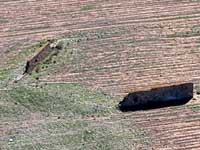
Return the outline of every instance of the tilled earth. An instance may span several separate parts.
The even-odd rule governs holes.
[[[141,127],[147,131],[151,136],[153,144],[152,145],[153,149],[180,149],[178,150],[187,149],[199,149],[200,147],[199,142],[200,144],[200,127],[199,112],[194,110],[191,110],[183,106],[176,109],[170,108],[172,109],[163,109],[140,113],[135,116],[135,114],[130,114],[126,115],[124,121],[128,121],[137,126]]]
[[[64,51],[55,59],[57,64],[51,64],[43,71],[38,75],[41,82],[56,83],[75,83],[82,84],[93,90],[99,90],[109,95],[122,97],[130,91],[138,90],[154,86],[188,81],[197,83],[200,78],[200,52],[199,45],[200,39],[199,12],[200,8],[199,1],[191,0],[166,0],[162,1],[158,0],[133,1],[107,0],[94,1],[90,0],[78,1],[72,0],[68,1],[64,0],[55,1],[51,0],[31,0],[27,1],[23,0],[2,0],[0,7],[0,52],[1,56],[0,63],[0,80],[5,80],[8,69],[15,69],[14,74],[9,77],[11,78],[21,73],[21,67],[29,55],[29,47],[43,40],[64,37],[70,41],[68,49]],[[199,105],[200,98],[198,97],[185,106],[182,106],[145,111],[124,113],[116,113],[109,115],[110,121],[100,116],[100,121],[94,121],[95,127],[99,127],[103,121],[108,130],[114,132],[112,126],[114,124],[121,125],[119,131],[126,127],[134,135],[137,128],[139,141],[129,140],[134,138],[126,137],[130,149],[200,149],[200,120]],[[41,115],[32,111],[33,120],[25,118],[25,122],[20,122],[17,128],[22,140],[13,145],[17,149],[21,149],[29,143],[29,146],[39,143],[38,139],[51,148],[53,141],[53,135],[49,134],[48,127],[41,132],[40,127],[32,128],[33,124],[44,124],[48,120],[55,122],[54,118],[41,119]],[[14,120],[2,115],[0,123],[1,136],[0,141],[3,145],[0,149],[12,148],[13,141],[12,135],[17,134],[15,128],[18,121]],[[4,101],[0,102],[1,109],[7,106],[12,107]],[[11,145],[6,145],[7,136],[11,136]],[[23,136],[31,138],[33,143],[24,141]],[[54,137],[62,136],[61,130]],[[93,127],[93,123],[89,122],[87,127]],[[62,149],[55,144],[53,149]],[[65,124],[67,120],[63,119],[60,124]],[[45,139],[48,135],[52,138],[49,141]],[[33,132],[32,129],[36,133],[34,138],[31,136]],[[96,118],[88,116],[89,121]],[[74,131],[73,134],[67,133],[63,136],[74,135]],[[90,135],[87,130],[83,134]],[[78,145],[75,149],[80,149],[81,145]],[[126,145],[126,140],[121,146]],[[101,130],[97,129],[99,135]],[[128,131],[124,132],[129,136]],[[114,127],[114,131],[119,129]],[[67,127],[62,130],[66,131]],[[119,137],[124,138],[121,134]],[[42,132],[42,136],[38,133]],[[103,149],[107,147],[99,147]]]

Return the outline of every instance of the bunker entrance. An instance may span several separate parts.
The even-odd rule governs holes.
[[[185,104],[190,101],[193,97],[193,83],[187,83],[185,84],[177,85],[152,89],[148,91],[142,91],[138,92],[130,93],[118,104],[118,108],[122,111],[129,111],[146,110],[159,108],[172,106],[176,106]]]

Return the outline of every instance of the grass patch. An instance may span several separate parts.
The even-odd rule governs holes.
[[[131,148],[131,142],[136,144],[137,140],[134,135],[130,132],[126,131],[122,131],[120,127],[114,127],[111,125],[107,125],[103,123],[93,122],[86,120],[84,121],[72,120],[68,122],[57,121],[53,123],[53,126],[51,125],[52,123],[47,123],[36,125],[29,132],[26,128],[24,132],[21,131],[18,133],[9,137],[8,140],[8,145],[5,145],[6,141],[0,142],[4,148],[13,150],[18,149],[27,149],[31,150],[38,149],[45,149],[50,150],[63,149],[78,150],[83,149],[96,150],[102,150],[123,149],[127,149],[127,150]],[[13,139],[11,143],[9,139]],[[41,132],[36,132],[38,130]]]
[[[9,92],[7,91],[1,91],[0,94],[0,120],[3,121],[3,119],[8,118],[15,118],[21,115],[23,115],[24,112],[26,112],[26,109],[23,107],[19,105],[14,101],[13,102],[10,98]]]
[[[200,95],[200,87],[197,87],[197,94]]]
[[[28,86],[21,86],[14,88],[11,90],[7,91],[7,95],[13,103],[16,103],[25,108],[31,112],[46,112],[50,114],[59,115],[70,117],[78,116],[99,115],[110,113],[114,110],[111,106],[115,104],[112,98],[100,93],[94,93],[81,86],[72,84],[52,84],[50,85],[40,85],[36,88]]]
[[[200,111],[200,105],[189,105],[188,107],[194,111]]]
[[[140,130],[136,130],[126,122],[120,121],[119,117],[110,117],[115,113],[117,113],[114,107],[116,101],[110,97],[100,92],[91,91],[82,86],[75,84],[40,84],[35,87],[22,85],[18,84],[18,87],[13,88],[10,90],[0,92],[0,106],[1,122],[0,127],[7,129],[5,137],[5,135],[1,137],[0,144],[2,149],[14,150],[21,149],[48,149],[46,150],[63,149],[77,150],[84,149],[98,150],[127,149],[131,149],[135,145],[142,142],[144,145],[148,143],[142,139],[146,138],[146,133]],[[35,120],[29,117],[34,114],[47,114],[44,120],[39,118]]]
[[[10,68],[2,69],[0,71],[0,89],[3,88],[5,88],[8,84],[8,83],[14,76],[13,70],[11,69],[13,69],[11,66]]]
[[[16,57],[12,59],[7,63],[11,66],[15,65],[16,67],[20,64],[18,63],[22,63],[26,62],[27,59],[35,54],[37,50],[44,46],[46,43],[47,45],[48,40],[43,40],[38,43],[32,46],[31,46],[25,50],[22,51],[17,54],[17,56],[14,56]]]
[[[7,69],[2,69],[4,70],[0,70],[0,80],[4,80],[8,78],[7,77],[9,76],[9,70]]]
[[[136,129],[131,123],[123,119],[116,110],[115,106],[118,102],[111,97],[100,92],[91,91],[83,86],[76,84],[43,84],[41,83],[33,86],[29,85],[34,82],[30,77],[29,79],[21,82],[14,85],[15,87],[5,91],[1,91],[0,96],[0,128],[4,129],[0,142],[0,149],[6,149],[10,150],[25,149],[33,150],[38,149],[45,149],[49,150],[62,149],[78,150],[83,149],[97,149],[101,150],[124,149],[134,149],[138,143],[142,143],[142,145],[149,145],[148,135],[145,131]],[[53,56],[47,59],[40,67],[45,67],[41,72],[32,74],[32,78],[39,78],[45,74],[51,73],[52,71],[60,69],[67,64],[73,64],[76,69],[79,69],[79,64],[87,58],[82,48],[76,47],[80,41],[86,42],[89,40],[95,40],[109,37],[115,35],[120,35],[121,31],[102,32],[94,33],[79,33],[72,37],[67,39],[67,48],[63,50],[55,57]],[[24,51],[19,54],[20,57],[13,61],[12,63],[18,65],[24,63],[28,56],[32,56],[36,51],[39,48],[46,44],[46,40],[31,47],[28,51]],[[42,117],[36,118],[39,113]]]
[[[152,142],[150,138],[150,136],[145,130],[141,129],[138,129],[134,131],[135,138],[139,140],[141,144],[142,142],[144,146],[146,146],[151,145],[151,141]]]
[[[86,11],[92,10],[96,8],[94,5],[86,5],[82,7],[81,10]]]
[[[13,54],[13,58],[8,61],[6,67],[5,65],[5,69],[1,69],[0,72],[0,88],[7,86],[8,82],[15,79],[20,75],[22,75],[25,69],[25,66],[27,61],[30,57],[34,56],[34,55],[38,49],[42,47],[42,46],[48,42],[47,40],[43,40],[37,44],[28,48],[27,49],[20,52],[17,53],[19,54]],[[15,53],[17,52],[13,51],[11,52]]]

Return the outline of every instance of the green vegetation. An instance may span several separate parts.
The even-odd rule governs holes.
[[[6,23],[10,22],[7,20],[9,19],[3,18],[5,17],[0,16],[0,22],[1,24]]]
[[[197,94],[200,95],[200,87],[197,87]]]
[[[7,69],[2,69],[4,70],[0,70],[0,80],[5,80],[7,77],[9,73],[9,70]]]
[[[125,121],[120,121],[120,116],[115,107],[116,101],[111,97],[100,92],[93,92],[82,86],[75,84],[38,84],[37,86],[23,85],[18,84],[17,86],[5,91],[1,91],[0,96],[0,127],[6,129],[0,140],[1,149],[11,150],[24,149],[45,149],[49,150],[58,149],[88,149],[95,150],[97,149],[101,150],[108,149],[106,150],[119,149],[130,149],[138,144],[149,145],[150,140],[148,136],[144,131],[136,129],[135,127],[131,126]]]
[[[82,7],[81,10],[85,11],[92,10],[96,8],[94,5],[86,5]]]
[[[194,27],[187,31],[181,32],[177,32],[173,34],[167,36],[170,38],[179,37],[186,37],[199,36],[200,34],[200,30],[199,26],[195,26],[197,27]]]
[[[38,50],[39,49],[43,46],[49,41],[45,40],[42,40],[44,41],[41,41],[38,43],[32,46],[31,46],[25,50],[22,51],[17,54],[17,56],[16,56],[8,62],[8,65],[13,66],[13,65],[17,67],[20,63],[22,63],[26,62],[26,60],[35,54]]]
[[[43,40],[34,45],[28,48],[28,49],[32,49],[36,50],[42,47],[50,41],[48,40]],[[53,41],[52,39],[51,41]]]
[[[128,30],[122,27],[118,28],[106,29],[100,29],[97,31],[93,31],[87,32],[89,31],[83,31],[73,32],[65,37],[62,38],[68,41],[68,46],[74,46],[80,43],[81,42],[86,42],[92,40],[92,41],[95,40],[103,39],[111,37],[119,36],[123,34],[125,34],[129,32]]]
[[[6,73],[3,74],[5,74],[10,77],[14,75],[12,74],[15,74],[14,77],[23,73],[25,65],[26,65],[26,61],[35,54],[37,50],[41,48],[41,47],[49,41],[46,40],[42,41],[35,45],[30,47],[25,50],[21,51],[16,54],[12,54],[15,56],[7,62],[7,69]],[[17,53],[14,51],[12,51],[12,53]],[[4,77],[1,77],[5,79],[5,75]],[[2,73],[0,73],[0,77],[1,75]]]
[[[0,69],[0,88],[5,88],[8,84],[10,82],[15,80],[18,76],[23,74],[27,60],[31,57],[35,55],[36,51],[46,44],[48,42],[47,40],[43,40],[37,44],[28,48],[25,48],[27,49],[19,52],[16,52],[14,47],[10,48],[12,49],[7,51],[10,53],[12,53],[13,57],[8,61],[5,63],[8,63],[4,66],[5,67]]]
[[[78,69],[80,71],[85,71],[83,67],[79,64],[83,64],[88,61],[88,57],[85,52],[86,49],[84,49],[80,46],[82,41],[84,43],[89,41],[90,42],[93,40],[97,40],[111,37],[116,36],[118,36],[127,32],[124,28],[120,28],[116,29],[106,30],[103,29],[97,32],[93,31],[89,32],[84,31],[74,32],[65,37],[59,38],[61,39],[53,40],[60,45],[61,45],[62,49],[57,52],[59,53],[55,53],[49,57],[45,59],[43,63],[39,65],[39,67],[35,70],[37,71],[32,74],[33,79],[43,77],[50,74],[53,75],[53,74],[62,71],[64,66],[65,67],[68,65],[73,65],[74,69]]]
[[[24,133],[27,132],[27,134],[23,134],[23,132],[10,136],[7,141],[8,145],[3,146],[8,149],[26,149],[30,150],[39,149],[49,149],[53,150],[58,149],[64,149],[77,150],[82,149],[97,150],[95,149],[101,150],[124,149],[131,149],[131,142],[136,144],[137,140],[132,132],[122,132],[119,127],[112,127],[111,125],[103,124],[96,122],[92,123],[91,121],[71,121],[67,122],[61,121],[55,121],[53,122],[45,123],[41,123],[36,125],[29,131],[26,129],[24,129]],[[33,132],[39,130],[41,132]]]
[[[148,147],[151,142],[149,135],[143,130],[131,125],[127,120],[123,120],[123,115],[115,109],[115,106],[119,100],[115,99],[110,96],[98,91],[92,91],[83,86],[76,84],[55,84],[39,83],[38,79],[56,71],[61,71],[67,64],[72,65],[76,69],[81,69],[79,64],[87,59],[87,55],[85,54],[83,49],[78,46],[80,42],[86,42],[89,40],[96,40],[106,38],[114,35],[119,36],[123,31],[114,31],[105,31],[88,33],[84,32],[79,32],[60,39],[66,47],[57,53],[47,58],[32,75],[27,77],[22,81],[11,86],[9,85],[3,90],[0,93],[0,127],[4,130],[0,137],[0,149],[5,150],[11,150],[26,149],[30,150],[41,149],[49,150],[60,149],[68,149],[72,150],[89,149],[109,150],[116,149],[132,149],[137,147],[137,145],[141,145]],[[34,55],[38,49],[49,41],[43,41],[27,49],[27,51],[20,52],[17,57],[9,62],[12,67],[11,71],[7,72],[3,69],[0,74],[4,78],[12,74],[21,75],[27,58]]]
[[[188,107],[194,111],[200,111],[200,105],[193,104],[195,105],[189,105]]]
[[[61,114],[65,116],[68,115],[72,117],[75,116],[80,116],[100,114],[109,113],[114,109],[109,108],[115,103],[108,97],[100,93],[93,94],[88,90],[80,86],[72,84],[51,84],[49,85],[40,85],[36,88],[28,86],[22,86],[16,87],[11,90],[8,90],[7,93],[9,97],[13,102],[25,107],[28,111],[34,112],[38,111],[56,115]],[[94,102],[95,99],[95,104]]]

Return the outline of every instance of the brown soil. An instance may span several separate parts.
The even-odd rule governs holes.
[[[200,78],[200,36],[200,5],[199,1],[193,1],[183,0],[179,1],[169,0],[147,0],[143,1],[135,0],[131,1],[127,0],[121,1],[122,0],[78,1],[72,0],[68,1],[64,0],[55,1],[51,0],[31,1],[19,0],[15,1],[7,0],[3,0],[0,6],[0,52],[1,56],[0,63],[0,68],[4,68],[8,67],[7,62],[16,57],[20,51],[24,51],[27,47],[45,39],[54,38],[79,33],[85,33],[96,34],[87,40],[83,40],[70,48],[80,49],[80,53],[84,55],[76,64],[67,64],[58,69],[56,73],[53,73],[40,79],[45,82],[71,82],[84,84],[92,89],[98,89],[114,96],[123,96],[131,91],[152,87],[157,85],[170,84],[180,82],[197,82]],[[182,106],[178,108],[168,108],[132,113],[121,114],[122,121],[131,121],[130,126],[139,126],[149,133],[153,140],[152,149],[200,149],[200,113]],[[34,122],[37,122],[37,116],[34,116]],[[84,7],[89,5],[93,7]],[[197,102],[199,105],[199,98]]]

